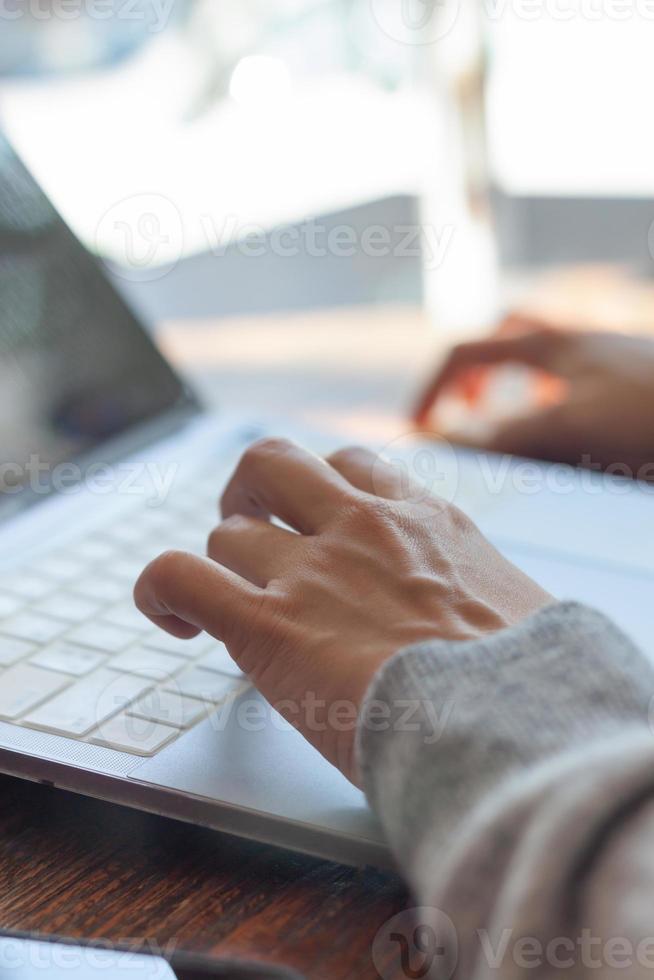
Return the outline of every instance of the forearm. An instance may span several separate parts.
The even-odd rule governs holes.
[[[597,874],[612,863],[609,851],[624,824],[638,818],[654,783],[654,743],[648,729],[649,698],[654,691],[654,670],[631,644],[603,616],[573,605],[554,606],[517,628],[475,643],[453,644],[436,641],[401,653],[379,673],[369,692],[359,738],[360,763],[370,801],[379,814],[396,855],[422,904],[437,906],[455,922],[460,941],[459,964],[461,975],[471,976],[476,958],[497,955],[498,925],[511,936],[505,954],[515,972],[515,943],[528,936],[542,943],[581,932],[598,913],[593,907]],[[381,709],[374,703],[390,705],[391,715],[383,726]],[[408,721],[406,702],[417,710]],[[576,910],[561,917],[561,908]]]

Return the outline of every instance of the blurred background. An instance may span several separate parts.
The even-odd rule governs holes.
[[[64,0],[0,0],[0,123],[75,231],[106,263],[115,281],[181,364],[194,372],[207,394],[234,407],[303,412],[308,418],[392,433],[432,360],[451,340],[489,330],[501,311],[516,302],[566,318],[640,330],[654,323],[650,280],[654,269],[654,142],[650,105],[654,82],[654,3],[646,0]]]

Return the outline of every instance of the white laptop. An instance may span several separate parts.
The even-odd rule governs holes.
[[[381,830],[361,794],[270,709],[240,673],[221,644],[206,636],[183,642],[157,631],[132,605],[132,586],[147,561],[170,546],[202,552],[217,515],[219,492],[246,444],[266,432],[266,425],[208,413],[151,342],[144,329],[54,210],[4,138],[0,140],[0,771],[145,810],[348,863],[387,865],[390,861]],[[575,471],[562,470],[570,486],[561,494],[549,481],[557,468],[427,448],[438,463],[435,487],[469,510],[502,549],[556,594],[582,598],[610,611],[641,641],[649,644],[654,624],[651,599],[653,497],[634,483],[626,493],[594,475],[590,492]],[[540,487],[525,493],[520,466],[534,466]],[[329,437],[313,441],[317,451],[332,448]],[[413,446],[396,450],[411,465]]]

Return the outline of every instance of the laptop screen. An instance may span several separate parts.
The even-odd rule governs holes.
[[[100,266],[77,241],[0,132],[0,506],[27,485],[28,476],[37,464],[43,481],[50,469],[65,461],[81,458],[104,442],[193,399],[104,274]]]

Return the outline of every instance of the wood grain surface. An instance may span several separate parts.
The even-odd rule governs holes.
[[[310,980],[364,980],[379,976],[371,961],[371,945],[376,932],[386,920],[411,903],[398,876],[369,869],[354,869],[310,858],[3,776],[0,780],[0,928],[142,944],[159,949],[175,949],[270,962],[293,967]]]

